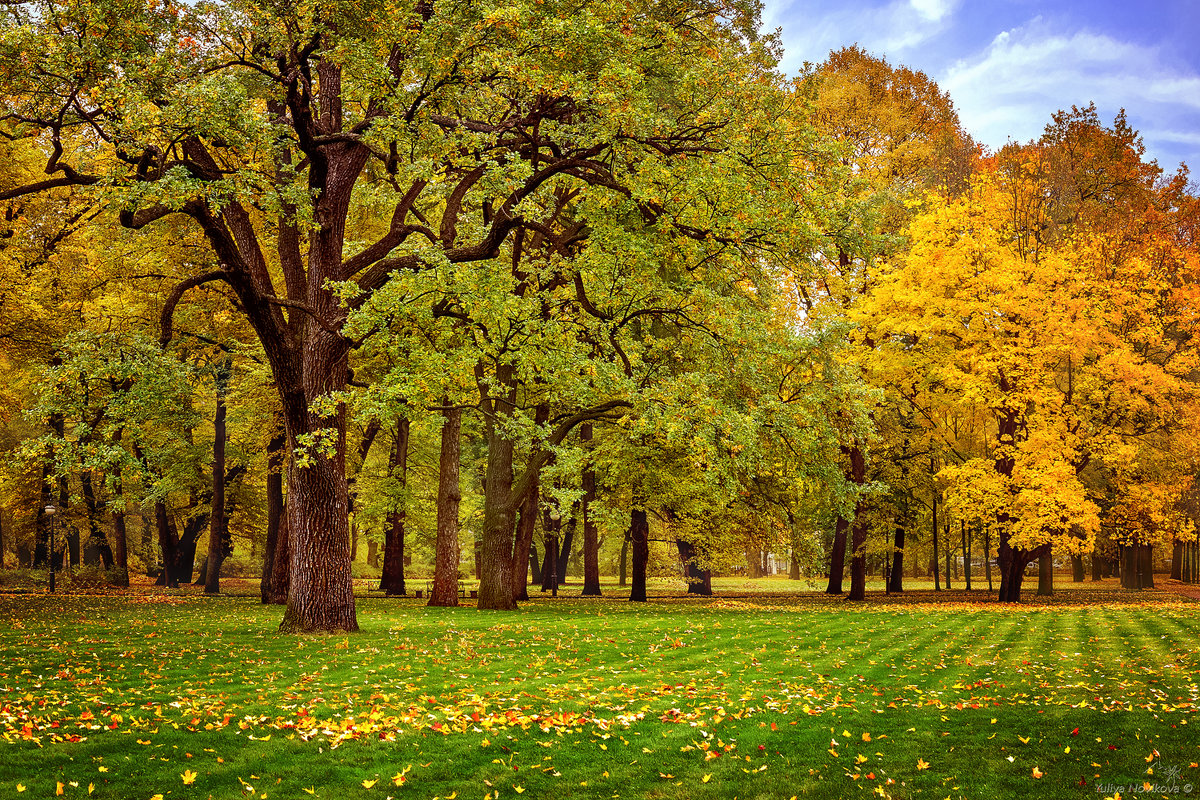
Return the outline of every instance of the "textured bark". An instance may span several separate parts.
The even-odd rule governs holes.
[[[286,597],[286,592],[279,593],[274,590],[273,583],[277,574],[275,566],[276,555],[279,551],[280,527],[284,510],[283,501],[283,471],[284,449],[286,442],[285,435],[281,432],[274,435],[268,444],[267,453],[266,497],[267,503],[267,524],[262,571],[260,581],[260,599],[263,604],[271,604],[276,593]]]
[[[649,529],[648,518],[646,510],[635,507],[631,512],[630,536],[632,547],[632,575],[630,601],[639,602],[646,602],[647,598],[646,575],[649,556]]]
[[[519,515],[512,559],[512,585],[515,601],[529,600],[528,592],[530,563],[530,558],[537,521],[540,492],[540,480],[536,470],[526,489],[518,510]],[[534,425],[543,426],[549,419],[550,410],[548,404],[543,403],[538,405],[535,414]]]
[[[1153,549],[1152,545],[1144,544],[1137,547],[1138,553],[1138,588],[1154,588],[1153,571]]]
[[[459,554],[458,519],[461,496],[459,471],[460,467],[460,446],[461,410],[456,408],[445,411],[441,435],[441,445],[439,465],[439,484],[437,506],[437,529],[435,551],[435,569],[433,585],[428,604],[432,606],[458,606],[458,582]]]
[[[1100,581],[1103,577],[1104,561],[1097,551],[1093,550],[1090,557],[1091,567],[1091,581]]]
[[[1082,555],[1074,555],[1071,557],[1072,565],[1072,581],[1076,583],[1085,581],[1085,567]]]
[[[543,513],[543,528],[545,540],[545,555],[542,568],[542,578],[541,591],[552,591],[556,597],[560,579],[558,573],[558,559],[559,537],[561,526],[561,520],[556,511],[546,508]]]
[[[164,502],[158,500],[155,504],[155,517],[159,548],[160,548],[163,564],[162,574],[160,578],[163,585],[169,588],[178,587],[179,583],[174,566],[177,560],[177,538],[171,528],[169,516]]]
[[[598,528],[590,509],[596,498],[596,479],[594,467],[589,462],[582,476],[583,496],[581,500],[581,512],[583,532],[584,573],[583,596],[601,596],[599,568],[599,551]],[[580,440],[589,448],[593,437],[592,424],[586,423],[580,427]]]
[[[407,515],[402,496],[387,515],[382,572],[379,587],[388,596],[406,596],[404,568],[405,530]],[[389,472],[403,492],[407,483],[407,470],[410,439],[410,420],[401,417],[397,422],[389,459]]]
[[[214,417],[214,435],[212,477],[212,493],[205,587],[205,594],[218,594],[220,590],[220,569],[230,543],[225,505],[226,451],[226,419],[227,411],[225,398],[228,381],[228,361],[224,369],[218,369],[216,377],[216,407]]]
[[[112,569],[114,562],[114,557],[106,535],[100,524],[100,506],[94,488],[91,471],[85,470],[80,473],[80,482],[88,524],[89,534],[85,549],[93,554],[88,563],[101,564],[105,570]]]

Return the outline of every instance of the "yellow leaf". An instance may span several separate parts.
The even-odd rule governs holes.
[[[21,793],[26,791],[27,787],[23,784],[18,783],[16,786],[17,792]]]
[[[519,794],[523,793],[525,790],[523,786],[517,786],[513,786],[515,792]]]
[[[56,796],[60,796],[64,794],[64,783],[60,781],[57,784],[56,792]]]
[[[94,783],[90,782],[88,786],[88,793],[89,795],[93,794],[95,788]]]
[[[1035,778],[1040,779],[1044,774],[1038,767],[1034,766],[1032,769],[1032,776]]]
[[[871,736],[868,732],[864,732],[862,735],[862,741],[866,742],[870,742],[872,740]]]
[[[364,779],[362,782],[362,786],[367,789],[372,788],[378,781],[378,779],[366,780]]]
[[[149,799],[152,800],[163,800],[163,795],[161,794],[155,794]]]
[[[847,737],[847,738],[851,737],[851,733],[847,730],[844,730],[842,733],[843,737]]]
[[[1070,746],[1066,746],[1064,749],[1064,754],[1069,754],[1071,750]]]
[[[926,770],[930,767],[929,763],[918,757],[917,768],[919,770]]]
[[[110,769],[106,766],[98,766],[98,771],[102,773],[110,771],[108,770]]]
[[[702,783],[707,783],[711,780],[712,776],[711,774],[705,774],[702,778]]]
[[[180,775],[182,782],[186,785],[190,785],[194,784],[197,776],[197,773],[189,769]]]
[[[311,795],[315,795],[315,787],[312,787],[308,788],[303,788],[303,791]]]
[[[1023,744],[1027,744],[1029,741],[1029,737],[1024,737],[1018,736],[1018,738]]]
[[[457,796],[457,791],[455,790],[450,794],[446,796],[446,800],[454,800]]]

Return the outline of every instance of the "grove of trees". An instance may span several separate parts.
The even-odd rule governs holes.
[[[787,558],[792,576],[827,574],[828,591],[863,600],[869,565],[880,564],[894,592],[915,572],[951,575],[951,559],[997,566],[999,600],[1018,601],[1027,565],[1042,561],[1044,591],[1056,555],[1137,589],[1152,582],[1154,552],[1170,551],[1175,578],[1196,578],[1199,208],[1186,170],[1163,172],[1121,115],[1109,124],[1089,105],[1054,114],[1040,139],[986,153],[962,130],[951,99],[926,76],[850,46],[791,80],[778,71],[779,42],[760,33],[755,3],[321,1],[317,3],[17,0],[0,6],[0,293],[1,565],[44,567],[57,558],[101,565],[120,583],[138,566],[170,586],[199,579],[214,594],[230,558],[261,577],[263,601],[284,604],[282,631],[355,631],[353,580],[363,548],[387,595],[427,589],[431,605],[457,604],[460,568],[477,570],[480,609],[513,609],[534,583],[551,592],[577,568],[586,594],[600,594],[601,558],[644,601],[647,572],[684,569],[692,591],[707,592],[712,570],[762,569],[769,552]]]

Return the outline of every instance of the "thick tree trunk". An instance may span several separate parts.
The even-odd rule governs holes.
[[[1137,547],[1138,553],[1138,588],[1154,588],[1153,573],[1153,549],[1152,545],[1144,544]]]
[[[1172,547],[1171,569],[1170,576],[1172,580],[1182,580],[1183,573],[1182,566],[1184,547],[1184,543],[1180,540],[1174,540]]]
[[[163,565],[161,580],[163,585],[168,588],[177,588],[179,584],[175,566],[177,561],[177,538],[171,528],[165,502],[159,501],[155,503],[155,517],[159,544]]]
[[[407,483],[407,466],[410,436],[410,420],[401,417],[397,422],[389,459],[389,473],[396,480],[402,495],[394,500],[394,504],[387,515],[382,572],[379,587],[388,596],[406,596],[404,565],[406,513],[404,493]]]
[[[581,513],[583,526],[584,574],[583,596],[601,596],[599,569],[599,549],[598,528],[592,512],[592,507],[596,499],[596,479],[594,467],[589,462],[582,476],[582,488],[584,493],[581,502]],[[580,439],[584,447],[590,447],[593,436],[592,424],[584,423],[580,429]]]
[[[832,551],[830,555],[829,574],[828,582],[825,593],[833,595],[844,593],[843,584],[845,569],[845,559],[847,543],[847,532],[850,526],[850,522],[839,515],[836,520]]]
[[[210,528],[207,555],[207,572],[205,586],[205,594],[220,594],[220,572],[229,542],[225,503],[225,489],[226,469],[225,464],[226,434],[226,408],[225,397],[228,380],[228,361],[224,369],[218,369],[215,380],[216,386],[216,406],[214,418],[214,435],[212,477],[212,501],[210,515]]]
[[[1082,555],[1074,555],[1071,557],[1072,565],[1072,582],[1079,583],[1085,581],[1085,569],[1084,560]]]
[[[694,544],[682,540],[676,540],[677,547],[681,561],[684,567],[688,594],[702,596],[712,596],[711,571],[697,566],[694,560],[696,555]]]
[[[891,570],[888,583],[888,592],[903,593],[903,576],[904,554],[906,531],[904,525],[900,525],[895,528],[893,554]]]
[[[630,536],[632,545],[632,576],[630,601],[639,602],[647,602],[646,578],[649,555],[649,524],[646,510],[635,507],[631,512]]]
[[[272,603],[275,595],[281,595],[286,604],[286,591],[277,592],[273,585],[277,575],[281,577],[286,576],[286,571],[276,569],[276,557],[280,550],[280,529],[284,510],[283,499],[283,465],[286,440],[284,433],[279,432],[268,442],[267,455],[266,495],[267,505],[267,521],[266,538],[260,584],[260,599],[263,604]]]
[[[1091,567],[1091,581],[1102,581],[1103,575],[1104,561],[1096,550],[1093,550],[1090,557]]]
[[[1123,588],[1135,590],[1139,588],[1138,571],[1138,545],[1126,545],[1120,548],[1121,561],[1120,566],[1120,580]]]
[[[512,583],[512,558],[515,516],[510,504],[513,475],[513,444],[490,418],[486,424],[488,448],[488,456],[484,498],[483,538],[480,554],[481,580],[478,607],[482,610],[508,610],[516,608]]]
[[[460,557],[458,527],[459,506],[461,499],[459,470],[460,466],[460,453],[461,409],[453,408],[444,412],[439,465],[439,482],[437,506],[437,530],[435,550],[435,569],[433,585],[428,604],[432,606],[458,606],[458,574]]]

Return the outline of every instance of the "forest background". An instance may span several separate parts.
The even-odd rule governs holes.
[[[284,630],[354,630],[353,576],[381,573],[379,589],[397,595],[429,580],[432,604],[457,604],[459,579],[475,571],[481,608],[514,608],[532,572],[547,589],[575,573],[589,595],[629,565],[632,599],[645,599],[646,575],[686,573],[695,591],[706,591],[712,572],[757,574],[777,564],[862,600],[870,565],[898,592],[906,576],[962,568],[997,570],[1000,600],[1018,600],[1027,565],[1071,564],[1076,579],[1119,574],[1130,589],[1150,583],[1156,563],[1185,578],[1196,572],[1197,202],[1186,168],[1164,173],[1121,114],[1109,123],[1089,105],[1055,113],[1039,139],[988,153],[963,132],[950,97],[925,76],[852,46],[788,79],[776,69],[781,50],[750,4],[532,3],[175,4],[171,2],[5,3],[0,76],[6,88],[0,132],[3,470],[0,554],[8,568],[93,565],[121,584],[132,570],[154,571],[168,586],[199,579],[218,593],[222,569],[261,576],[263,601],[285,603]]]

